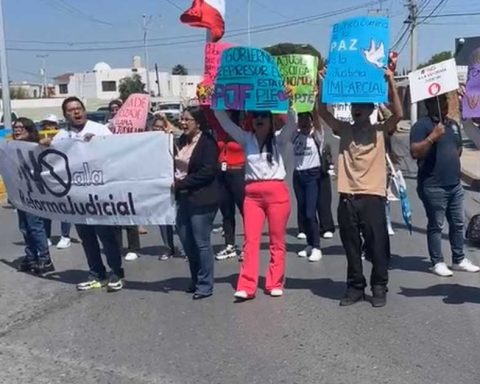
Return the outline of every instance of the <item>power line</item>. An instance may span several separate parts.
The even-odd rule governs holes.
[[[63,0],[42,0],[47,4],[60,11],[65,12],[71,15],[76,16],[83,16],[83,18],[92,22],[109,26],[113,26],[113,24],[109,22],[95,18],[95,17],[86,13]]]
[[[424,20],[418,23],[420,24],[422,24],[424,23],[435,14],[435,13],[442,5],[447,4],[445,3],[449,0],[439,0],[439,1],[437,4],[429,14],[429,15],[422,19]]]
[[[171,0],[163,0],[175,8],[183,12],[184,12],[184,9],[179,6],[176,4]]]
[[[294,19],[287,22],[273,23],[253,28],[250,33],[261,33],[279,29],[282,28],[286,28],[302,24],[308,21],[314,21],[331,17],[354,11],[372,5],[375,1],[370,1],[358,6],[349,7],[311,16]],[[32,48],[24,48],[12,47],[6,48],[10,51],[21,51],[30,52],[34,51],[53,52],[77,52],[100,51],[125,50],[143,48],[144,45],[134,45],[130,46],[108,47],[92,47],[84,48],[62,49],[56,49],[48,48],[44,49]],[[198,39],[199,38],[190,40],[173,42],[169,42],[153,44],[148,45],[149,49],[151,47],[175,46],[195,43],[204,42],[204,38]],[[249,31],[245,29],[239,29],[238,32],[232,33],[227,33],[225,36],[230,38],[244,35]]]

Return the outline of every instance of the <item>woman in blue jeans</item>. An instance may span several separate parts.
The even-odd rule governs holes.
[[[179,141],[178,151],[175,157],[175,181],[174,186],[177,202],[177,231],[188,259],[192,280],[187,292],[193,294],[193,300],[199,300],[213,295],[214,275],[214,256],[210,238],[214,219],[218,208],[218,187],[216,182],[218,151],[216,141],[209,131],[205,117],[199,107],[188,107],[183,113],[181,119],[181,128],[184,132]]]
[[[23,236],[26,245],[25,250],[25,255],[19,266],[19,270],[23,272],[32,272],[39,275],[43,275],[47,273],[55,270],[53,263],[50,257],[48,242],[43,219],[33,214],[18,209],[19,229]],[[13,123],[13,139],[16,140],[38,143],[40,137],[33,121],[29,119],[20,117]]]

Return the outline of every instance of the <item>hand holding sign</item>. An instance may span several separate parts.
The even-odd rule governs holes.
[[[261,49],[248,47],[236,47],[225,50],[222,55],[221,64],[218,73],[212,103],[212,108],[218,110],[228,110],[275,111],[282,113],[288,111],[288,98],[285,91],[284,83],[275,60],[269,53]]]

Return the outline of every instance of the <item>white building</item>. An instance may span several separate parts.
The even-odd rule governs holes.
[[[119,96],[119,84],[121,79],[137,74],[141,75],[142,81],[145,85],[147,81],[145,68],[141,67],[139,57],[134,57],[132,68],[111,68],[108,64],[103,62],[97,63],[91,71],[82,73],[66,73],[55,78],[55,97],[61,97],[76,96],[82,98],[90,99],[111,100]],[[181,76],[163,72],[158,73],[159,84],[157,85],[157,75],[155,71],[150,71],[149,75],[150,81],[150,89],[153,96],[158,96],[160,89],[160,98],[167,100],[188,100],[196,97],[196,86],[202,80],[202,76],[194,75]]]

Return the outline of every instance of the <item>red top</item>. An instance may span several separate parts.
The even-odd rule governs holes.
[[[245,162],[245,155],[243,149],[240,144],[239,144],[231,138],[228,135],[223,129],[216,118],[213,111],[207,107],[203,109],[206,118],[215,135],[219,151],[218,163],[227,163],[227,167],[235,167],[235,168],[244,166]]]

